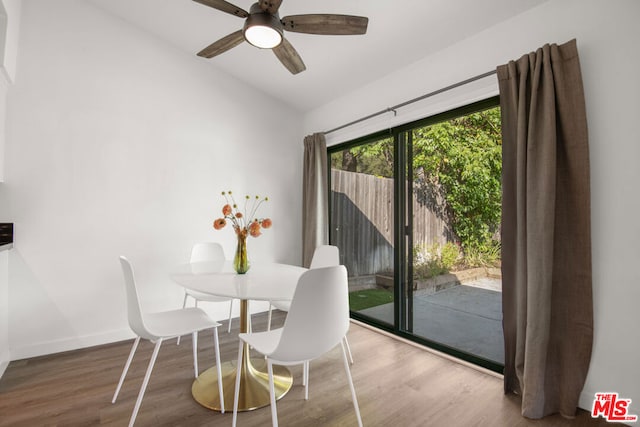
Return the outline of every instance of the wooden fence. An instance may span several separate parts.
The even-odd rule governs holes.
[[[358,173],[332,169],[331,174],[331,241],[340,248],[342,261],[352,277],[373,275],[382,272],[393,271],[393,246],[394,198],[393,179]],[[446,222],[430,209],[424,197],[414,197],[413,206],[413,245],[430,245],[434,243],[445,244],[450,237]],[[417,186],[416,194],[420,193]]]

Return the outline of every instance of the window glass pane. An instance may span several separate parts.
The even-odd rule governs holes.
[[[501,179],[501,148],[500,109],[497,107],[414,129],[412,141],[413,211],[412,221],[413,261],[413,334],[467,353],[502,364],[504,360],[502,331],[500,261]]]
[[[338,151],[330,153],[331,171],[331,217],[330,242],[340,248],[342,262],[347,268],[349,274],[350,302],[351,310],[385,323],[392,324],[394,319],[393,293],[394,281],[393,263],[394,259],[394,219],[393,138],[378,139]]]
[[[503,369],[502,296],[500,246],[502,146],[499,101],[497,97],[391,129],[387,135],[374,135],[329,148],[331,170],[330,221],[330,242],[340,248],[342,263],[348,268],[352,316],[418,342],[499,372]]]

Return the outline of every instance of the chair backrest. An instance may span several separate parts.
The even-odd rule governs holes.
[[[191,254],[190,262],[192,263],[196,262],[217,261],[224,261],[225,257],[222,245],[216,242],[204,242],[200,243],[197,243],[193,246]]]
[[[347,269],[343,266],[335,266],[308,270],[302,274],[298,282],[283,328],[281,338],[275,351],[270,355],[273,359],[288,362],[303,361],[313,359],[329,351],[339,343],[346,334],[349,328],[349,313]]]
[[[310,269],[320,268],[340,265],[339,253],[339,249],[337,246],[327,245],[321,245],[316,248],[310,264]]]
[[[131,328],[137,335],[143,338],[153,340],[155,338],[145,327],[134,275],[133,268],[128,259],[123,256],[120,256],[120,261],[124,277],[126,292],[128,321]]]

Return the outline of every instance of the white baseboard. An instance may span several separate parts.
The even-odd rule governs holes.
[[[129,328],[111,331],[98,334],[79,337],[74,337],[51,341],[15,347],[11,347],[11,360],[18,360],[84,348],[116,342],[134,338],[135,336]]]
[[[110,331],[102,333],[76,337],[72,337],[56,340],[23,345],[16,345],[10,346],[10,360],[19,360],[51,354],[74,350],[126,340],[134,338],[135,334],[128,327],[123,329]],[[267,311],[269,306],[268,302],[260,302],[251,305],[251,314],[261,313]],[[219,320],[226,321],[228,317],[228,311],[225,311],[224,316]],[[237,321],[238,314],[234,314],[234,319]],[[200,307],[207,311],[206,307]]]

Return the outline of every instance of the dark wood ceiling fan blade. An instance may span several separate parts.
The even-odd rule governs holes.
[[[368,24],[368,18],[364,17],[347,15],[323,14],[308,14],[304,15],[295,15],[287,16],[281,19],[285,30],[293,32],[324,35],[357,35],[366,33]]]
[[[245,10],[230,3],[224,0],[192,0],[196,2],[213,8],[242,18],[246,18],[249,14]]]
[[[306,70],[306,66],[297,52],[293,46],[283,37],[282,43],[278,46],[272,49],[274,53],[283,65],[294,75]]]
[[[211,58],[216,56],[227,51],[243,42],[244,38],[242,30],[239,30],[222,38],[203,49],[197,53],[198,56],[207,58]]]
[[[278,10],[279,9],[282,2],[282,0],[259,0],[258,2],[263,11],[267,11],[271,14],[275,14]]]

